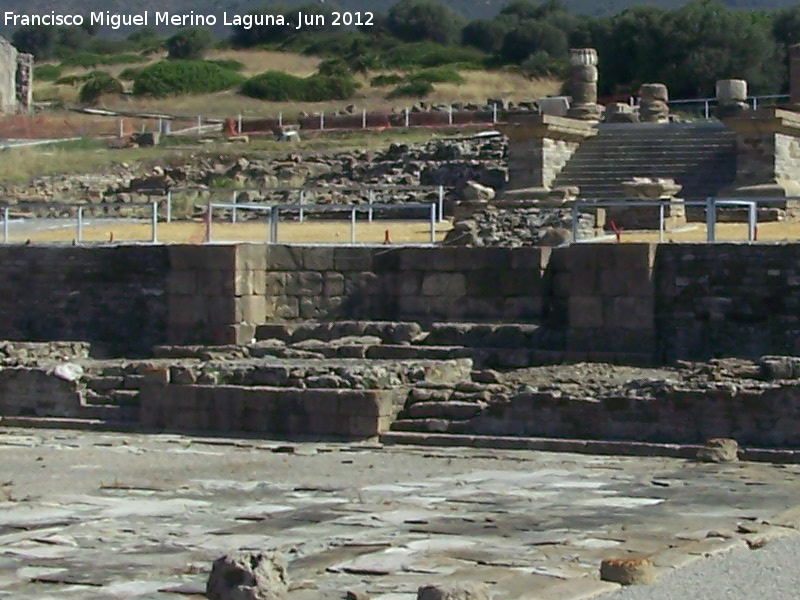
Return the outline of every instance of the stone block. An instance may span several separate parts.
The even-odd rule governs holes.
[[[537,320],[542,318],[543,299],[540,297],[514,297],[505,299],[503,314],[504,318],[515,320],[519,319],[524,320]]]
[[[197,291],[195,293],[206,296],[233,295],[235,290],[234,279],[234,270],[209,269],[204,270],[195,270]]]
[[[349,296],[354,295],[373,294],[378,292],[379,279],[377,274],[370,272],[347,272],[344,278],[344,295]]]
[[[466,282],[466,294],[471,297],[477,297],[481,298],[488,297],[496,297],[502,293],[504,282],[507,276],[506,272],[497,270],[485,269],[480,270],[468,271],[462,272]]]
[[[397,315],[399,319],[413,319],[426,316],[428,313],[428,305],[424,297],[417,294],[413,295],[406,295],[398,296],[397,301]]]
[[[299,247],[276,245],[268,246],[267,263],[268,270],[279,271],[295,271],[303,268],[303,249]]]
[[[249,323],[239,323],[231,325],[232,331],[233,343],[239,345],[244,345],[251,344],[256,336],[256,325],[253,321]],[[263,297],[259,297],[263,300]]]
[[[569,321],[570,327],[584,328],[589,327],[603,327],[603,299],[599,296],[570,296],[569,301]]]
[[[228,245],[168,245],[168,259],[171,270],[193,270],[216,269],[233,271],[236,263],[236,246]]]
[[[543,249],[534,247],[511,248],[511,269],[524,269],[537,270],[541,271],[544,266],[542,262],[543,260]]]
[[[204,300],[201,296],[193,295],[183,295],[171,294],[168,298],[168,323],[179,326],[184,325],[192,326],[197,323],[205,322],[207,318]]]
[[[608,245],[609,248],[613,249],[613,264],[606,263],[609,268],[615,268],[634,273],[648,273],[652,267],[654,263],[657,244],[638,243],[634,244],[620,244]]]
[[[285,296],[276,297],[275,304],[274,316],[281,319],[295,319],[299,317],[299,301],[297,297]]]
[[[267,269],[269,247],[265,244],[236,244],[236,253],[235,266],[236,270],[246,270],[263,271]]]
[[[417,295],[421,293],[422,277],[422,273],[418,272],[403,272],[398,274],[396,281],[395,295]]]
[[[440,296],[457,297],[465,295],[466,291],[466,283],[464,275],[460,273],[427,273],[423,275],[422,288],[422,294],[425,296]]]
[[[286,285],[283,293],[292,296],[317,296],[322,294],[323,290],[323,277],[322,273],[313,271],[299,271],[301,272],[289,273],[286,276]]]
[[[340,296],[344,295],[345,289],[345,278],[342,273],[334,272],[326,272],[324,274],[322,295],[327,296]]]
[[[303,319],[315,319],[324,314],[326,304],[323,297],[319,296],[304,296],[299,299],[299,316]]]
[[[500,293],[504,296],[542,295],[542,283],[540,270],[538,268],[526,269],[520,268],[505,272],[502,281],[502,285]]]
[[[194,294],[197,290],[195,272],[194,270],[171,270],[167,277],[167,292],[170,294],[180,294],[189,295]]]
[[[265,270],[237,270],[234,275],[234,294],[238,296],[251,295],[265,295],[267,286],[267,274]]]
[[[398,252],[399,260],[399,270],[404,271],[417,271],[430,269],[430,266],[438,250],[443,250],[446,248],[403,248]],[[454,266],[454,256],[452,252],[447,252],[443,257],[438,259],[438,265],[446,267],[449,262],[450,267],[442,270],[453,270]]]
[[[265,276],[266,280],[265,285],[265,295],[280,295],[284,294],[287,283],[288,273],[280,272],[267,272]]]
[[[604,300],[605,307],[604,323],[606,327],[628,329],[654,329],[654,299],[650,297],[611,297]]]
[[[349,247],[338,247],[334,249],[334,269],[338,271],[371,271],[373,268],[373,249],[369,248]]]
[[[312,271],[325,271],[334,269],[334,248],[328,247],[306,247],[302,249],[303,257],[303,268]]]

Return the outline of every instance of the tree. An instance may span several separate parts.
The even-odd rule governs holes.
[[[545,52],[550,58],[558,58],[566,56],[568,49],[567,37],[564,32],[545,21],[535,21],[531,20],[521,23],[519,27],[512,29],[504,38],[500,54],[503,59],[511,62],[520,63],[536,53]]]
[[[33,54],[37,60],[46,60],[53,57],[56,50],[59,37],[57,28],[48,26],[25,26],[16,30],[12,36],[12,43],[21,52]]]
[[[234,25],[231,38],[231,42],[234,47],[244,48],[282,41],[289,37],[293,31],[290,27],[283,25],[275,25],[265,24],[263,25],[257,25],[247,28],[243,25]],[[287,6],[283,4],[271,4],[250,12],[249,16],[256,17],[270,15],[276,16],[281,15],[289,15],[289,10]]]
[[[498,19],[489,20],[487,19],[478,19],[471,22],[465,26],[462,32],[462,44],[476,47],[488,53],[493,54],[499,52],[502,47],[503,40],[509,30],[509,26],[505,22]]]
[[[443,44],[449,44],[459,41],[464,23],[463,17],[447,7],[431,0],[400,0],[391,7],[388,14],[387,25],[390,32],[402,40],[410,42],[421,41],[431,41]]]
[[[212,45],[214,40],[209,29],[201,27],[186,27],[181,29],[174,35],[167,40],[166,44],[169,58],[176,59],[202,59],[206,52]]]

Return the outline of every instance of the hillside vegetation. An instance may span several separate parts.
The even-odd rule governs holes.
[[[358,100],[363,107],[378,100],[413,99],[437,100],[446,90],[449,101],[484,102],[473,87],[477,80],[489,73],[496,87],[484,90],[492,96],[552,93],[568,71],[569,47],[594,47],[599,51],[600,95],[635,94],[643,82],[664,82],[673,98],[713,95],[716,79],[745,78],[754,94],[780,93],[787,89],[787,45],[800,41],[800,5],[774,12],[733,10],[717,0],[694,0],[674,11],[643,5],[608,17],[587,17],[570,11],[562,1],[511,0],[494,18],[470,20],[435,0],[398,0],[369,27],[348,28],[332,26],[332,7],[326,4],[302,5],[302,13],[325,16],[325,24],[295,29],[296,9],[274,4],[257,10],[254,14],[284,14],[288,24],[230,28],[225,39],[214,38],[207,29],[187,26],[166,39],[150,27],[138,30],[123,41],[110,42],[90,28],[22,27],[13,33],[14,44],[38,56],[41,79],[49,82],[37,94],[70,101],[64,86],[70,86],[75,96],[95,102],[105,101],[99,91],[117,89],[108,78],[120,80],[128,92],[141,101],[214,93],[220,102],[238,103],[246,109],[252,101],[307,103]],[[280,66],[283,60],[254,62],[269,53],[303,65],[299,70]],[[80,87],[92,87],[91,93],[81,94]]]

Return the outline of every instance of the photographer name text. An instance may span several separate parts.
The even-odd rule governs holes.
[[[87,24],[92,26],[107,27],[117,30],[123,27],[164,26],[184,27],[189,26],[214,26],[219,24],[227,26],[237,26],[246,29],[264,26],[283,26],[299,29],[310,27],[343,26],[372,26],[374,17],[372,12],[332,12],[328,14],[308,14],[301,11],[292,17],[281,14],[240,14],[223,12],[221,17],[213,14],[154,12],[147,11],[134,14],[120,14],[107,11],[91,12],[88,16],[76,14],[64,14],[53,12],[29,15],[6,11],[4,15],[4,25],[13,27],[26,26],[80,26]]]

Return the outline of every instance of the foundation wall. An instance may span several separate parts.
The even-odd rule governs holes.
[[[147,354],[154,344],[209,344],[248,343],[256,325],[273,322],[349,319],[539,323],[549,330],[548,349],[584,353],[586,358],[600,360],[647,355],[657,362],[725,356],[756,357],[765,354],[796,354],[800,346],[800,244],[767,245],[721,244],[594,244],[555,249],[517,248],[400,248],[294,247],[247,244],[220,246],[129,246],[84,248],[8,246],[0,249],[0,339],[38,341],[90,341],[95,352],[123,355]]]

